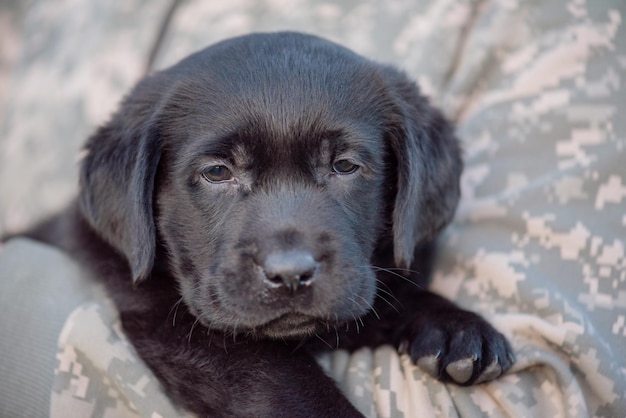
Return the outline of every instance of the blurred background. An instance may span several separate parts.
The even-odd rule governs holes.
[[[373,59],[398,64],[416,78],[422,77],[422,87],[431,93],[441,92],[455,62],[453,56],[461,44],[460,35],[470,23],[475,7],[471,2],[359,1],[259,0],[200,1],[192,0],[1,0],[0,5],[0,184],[0,231],[21,229],[43,215],[59,209],[75,194],[76,161],[79,148],[96,126],[105,122],[123,95],[146,73],[167,67],[189,54],[222,39],[255,31],[297,30],[319,35],[341,43]]]

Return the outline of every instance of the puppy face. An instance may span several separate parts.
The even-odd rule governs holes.
[[[398,267],[409,267],[416,244],[431,237],[451,218],[458,198],[458,178],[461,167],[458,148],[447,124],[418,94],[415,86],[394,70],[374,64],[332,43],[296,33],[246,36],[215,45],[140,83],[108,126],[103,127],[88,143],[89,155],[82,169],[82,204],[84,216],[101,236],[127,257],[135,281],[149,278],[156,247],[164,247],[171,272],[190,311],[207,327],[233,332],[279,338],[300,336],[360,317],[371,308],[376,292],[376,279],[371,264],[376,252],[391,251]]]
[[[244,77],[232,77],[229,87],[233,92],[247,90],[248,96],[264,104],[260,107],[229,92],[219,100],[230,100],[231,108],[197,109],[201,98],[191,88],[184,91],[184,98],[176,97],[178,125],[189,127],[182,137],[180,128],[169,122],[164,125],[165,149],[157,182],[157,228],[167,249],[185,302],[202,323],[210,327],[273,336],[286,336],[311,332],[318,327],[354,319],[364,314],[371,305],[375,291],[375,277],[369,265],[384,219],[385,149],[383,140],[382,119],[375,103],[366,103],[378,120],[333,103],[333,90],[309,70],[306,80],[318,88],[308,92],[302,78],[294,78],[276,91],[249,91],[257,88]],[[267,74],[255,73],[269,84],[279,83],[284,74],[271,69]],[[294,96],[281,97],[286,92],[298,92],[307,98],[294,110]],[[347,91],[357,99],[364,96],[356,91]],[[166,107],[164,115],[172,117]]]

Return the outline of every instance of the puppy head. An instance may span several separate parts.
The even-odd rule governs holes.
[[[395,70],[372,63],[336,45],[311,36],[285,33],[237,38],[217,44],[139,83],[109,124],[99,130],[86,146],[90,152],[82,167],[81,198],[84,217],[99,234],[127,258],[135,282],[149,277],[157,245],[166,249],[172,274],[190,311],[207,327],[280,338],[307,334],[361,316],[371,308],[376,290],[376,279],[370,263],[381,242],[391,240],[397,266],[410,267],[416,245],[432,238],[449,221],[457,204],[461,165],[457,143],[444,119],[419,95],[416,86]]]

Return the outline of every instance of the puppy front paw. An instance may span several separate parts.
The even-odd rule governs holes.
[[[413,362],[430,375],[444,382],[453,382],[464,386],[476,384],[495,379],[507,371],[515,361],[515,357],[507,339],[485,320],[477,314],[453,307],[448,309],[425,312],[416,315],[406,328],[400,346],[402,351],[408,352]]]

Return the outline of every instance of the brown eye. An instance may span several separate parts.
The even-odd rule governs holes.
[[[350,174],[355,172],[355,171],[360,167],[349,160],[345,159],[343,159],[335,162],[332,167],[333,172],[337,173],[338,174]]]
[[[227,181],[232,180],[233,176],[230,170],[226,166],[220,165],[216,165],[207,168],[201,173],[204,179],[212,183],[218,183]]]

